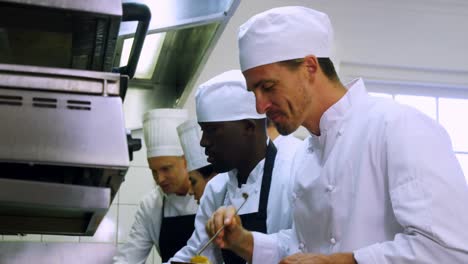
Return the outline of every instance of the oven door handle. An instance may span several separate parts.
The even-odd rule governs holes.
[[[123,3],[123,9],[122,22],[134,21],[138,21],[137,28],[134,37],[134,42],[133,42],[129,58],[126,66],[119,67],[118,72],[123,75],[127,75],[131,80],[135,73],[137,65],[142,49],[148,29],[151,18],[151,12],[149,8],[145,5],[140,3]]]

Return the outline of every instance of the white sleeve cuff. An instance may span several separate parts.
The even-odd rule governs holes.
[[[278,253],[278,245],[277,236],[274,234],[269,235],[257,232],[252,232],[253,238],[254,247],[253,249],[252,264],[267,263],[277,263],[280,261],[280,257]]]
[[[370,246],[355,250],[353,253],[354,258],[357,263],[362,264],[387,263],[384,259],[379,259],[375,253],[375,249],[379,247],[379,244],[375,244]]]

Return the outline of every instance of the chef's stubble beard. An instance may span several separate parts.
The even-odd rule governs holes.
[[[294,132],[295,130],[292,126],[286,123],[285,124],[275,123],[275,125],[279,133],[284,136],[288,135]]]
[[[289,116],[284,116],[286,117],[286,121],[282,123],[274,123],[276,127],[276,128],[281,135],[286,136],[294,132],[298,129],[301,124],[294,124],[292,120],[289,120],[289,118],[292,118],[292,114],[288,117]],[[309,100],[305,100],[299,108],[296,109],[303,109],[305,108],[300,108],[302,107],[306,107],[307,103],[311,101]],[[303,115],[303,110],[298,110],[300,111],[296,112],[296,116],[299,115],[299,116]]]

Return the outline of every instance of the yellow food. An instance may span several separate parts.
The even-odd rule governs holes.
[[[191,258],[191,263],[204,264],[211,264],[211,263],[207,257],[199,255],[197,255]]]

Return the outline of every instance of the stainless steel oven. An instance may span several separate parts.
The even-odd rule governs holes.
[[[42,234],[93,235],[109,207],[124,179],[133,151],[139,149],[139,142],[127,136],[122,104],[129,78],[133,76],[149,23],[150,13],[146,6],[138,4],[123,4],[119,1],[111,0],[66,1],[52,0],[2,0],[0,4],[0,234]],[[134,20],[139,24],[128,65],[113,69],[113,61],[120,22]]]

